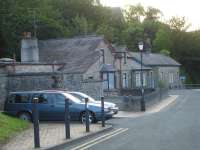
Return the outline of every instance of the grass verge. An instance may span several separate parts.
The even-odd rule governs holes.
[[[9,116],[4,114],[5,113],[0,112],[0,143],[5,143],[9,138],[13,136],[17,133],[21,131],[22,131],[30,126],[30,123],[26,121],[25,121],[12,117]]]

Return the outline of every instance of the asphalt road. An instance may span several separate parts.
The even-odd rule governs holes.
[[[175,102],[159,112],[154,114],[147,114],[140,117],[134,118],[129,117],[125,118],[116,118],[110,121],[114,124],[115,132],[107,136],[100,135],[91,139],[82,142],[65,149],[78,149],[82,150],[86,149],[93,150],[200,150],[200,90],[182,90],[180,91],[172,91],[171,94],[175,94],[179,96]],[[104,137],[98,139],[96,140],[94,139],[102,136]],[[93,140],[96,142],[89,142]],[[85,144],[81,147],[79,146]]]

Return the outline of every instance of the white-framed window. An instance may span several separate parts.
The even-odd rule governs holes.
[[[136,72],[135,75],[136,87],[141,87],[141,72]],[[143,79],[142,77],[143,81],[143,86],[147,86],[147,76],[146,72],[143,72]]]
[[[164,73],[162,71],[160,74],[160,80],[164,80]]]
[[[103,89],[106,90],[104,89],[108,90],[115,89],[115,73],[113,72],[104,72],[103,75]]]
[[[150,71],[150,87],[153,88],[154,88],[154,84],[153,71]]]
[[[128,74],[127,73],[123,73],[122,78],[122,82],[123,88],[128,88]]]
[[[136,72],[135,75],[136,87],[140,87],[141,85],[140,72]]]
[[[147,76],[146,72],[143,72],[143,86],[147,86],[147,81],[146,78],[147,80]]]
[[[173,73],[169,73],[169,83],[173,83],[174,81],[174,77]]]

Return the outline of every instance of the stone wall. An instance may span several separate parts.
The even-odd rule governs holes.
[[[82,87],[81,91],[91,96],[97,100],[101,100],[100,99],[103,94],[103,85],[102,81],[97,81],[99,80],[93,81],[95,80],[91,81],[89,80],[87,81],[83,81],[82,86]]]
[[[20,91],[40,90],[59,89],[65,89],[71,91],[78,91],[83,92],[99,100],[102,94],[102,81],[94,80],[83,80],[82,75],[83,74],[72,74],[52,73],[20,73],[10,74],[8,75],[4,74],[0,74],[0,103],[0,110],[4,109],[3,108],[3,105],[5,101],[6,97],[9,92]]]
[[[8,80],[7,75],[3,74],[0,74],[0,110],[3,110],[4,104],[7,94],[7,78]]]
[[[64,88],[68,90],[69,91],[77,91],[85,93],[97,99],[101,99],[100,98],[102,94],[102,81],[96,80],[91,79],[93,80],[86,80],[83,78],[83,74],[65,74],[63,75],[64,79]]]
[[[140,106],[141,98],[141,96],[134,96],[128,95],[130,96],[107,96],[105,97],[105,101],[116,103],[120,110],[127,111],[140,111],[141,104]],[[166,97],[168,96],[168,90],[166,89],[157,89],[157,90],[151,93],[146,94],[144,98],[146,106],[147,109],[152,106],[158,103]]]
[[[10,74],[9,76],[8,83],[8,87],[9,91],[21,91],[38,90],[45,90],[59,88],[63,88],[62,81],[62,76],[61,74],[51,73],[25,73],[23,74]]]

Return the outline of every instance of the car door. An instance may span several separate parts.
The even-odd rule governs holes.
[[[59,93],[55,93],[52,95],[54,106],[54,114],[58,121],[59,120],[64,120],[65,110],[65,98],[66,100],[65,96]]]
[[[55,115],[56,113],[57,118],[64,120],[65,110],[65,101],[67,97],[62,94],[58,93],[56,94],[54,94],[54,101],[56,110]],[[73,120],[78,120],[80,115],[80,111],[79,104],[78,104],[74,102],[70,99],[68,97],[69,101],[69,107],[70,119]]]
[[[54,120],[56,119],[54,113],[54,105],[52,99],[52,94],[48,93],[40,93],[38,94],[34,94],[32,98],[32,102],[34,98],[38,98],[38,101],[37,108],[39,112],[39,119],[42,120],[46,120],[46,121],[50,120]]]

